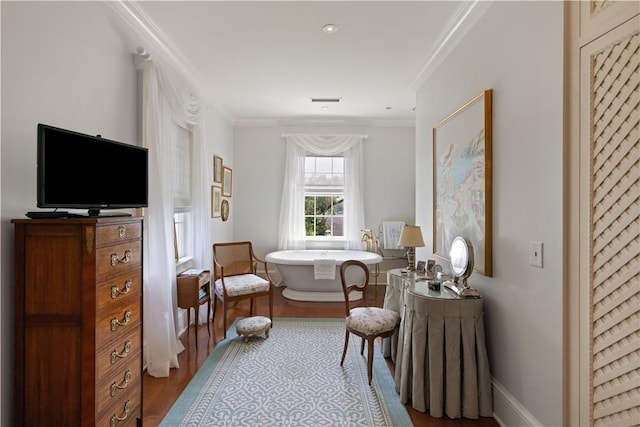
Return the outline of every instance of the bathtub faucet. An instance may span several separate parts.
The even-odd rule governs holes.
[[[361,229],[362,235],[361,242],[363,242],[365,246],[365,250],[369,252],[373,252],[378,253],[380,252],[379,247],[379,243],[376,237],[374,237],[373,229]]]
[[[362,235],[361,242],[363,242],[365,246],[365,250],[369,252],[373,252],[381,256],[384,256],[379,246],[379,240],[375,237],[372,229],[361,229]],[[377,286],[377,278],[380,274],[380,267],[379,263],[375,263],[370,270],[370,274],[375,278],[375,282]],[[376,294],[377,296],[377,289]]]

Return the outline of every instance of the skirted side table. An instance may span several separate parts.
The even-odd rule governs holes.
[[[399,272],[392,271],[396,278],[400,277],[404,283],[404,291],[402,297],[402,319],[397,340],[395,363],[395,384],[402,403],[411,402],[412,407],[421,412],[428,412],[432,417],[467,418],[491,417],[493,412],[489,364],[485,344],[483,298],[460,298],[444,290],[438,291],[429,290],[426,281],[416,281],[414,276],[401,276]]]

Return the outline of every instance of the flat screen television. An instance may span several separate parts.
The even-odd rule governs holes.
[[[118,213],[104,214],[100,210],[148,207],[148,149],[107,139],[98,136],[93,136],[38,123],[37,130],[37,207],[42,208],[88,209],[88,216],[118,216]]]

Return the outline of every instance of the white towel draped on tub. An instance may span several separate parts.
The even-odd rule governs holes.
[[[314,277],[316,280],[321,279],[335,280],[336,263],[336,259],[329,259],[323,258],[314,260]]]

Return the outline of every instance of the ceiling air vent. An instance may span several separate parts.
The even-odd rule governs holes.
[[[333,102],[340,102],[340,98],[311,98],[311,102],[318,102],[322,103]]]

